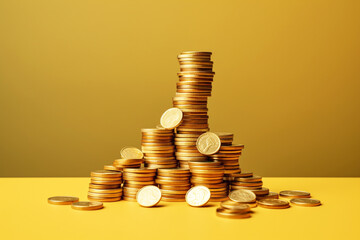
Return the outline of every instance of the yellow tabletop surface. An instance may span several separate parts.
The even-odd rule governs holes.
[[[122,201],[113,203],[104,203],[105,209],[93,211],[82,211],[74,210],[68,205],[62,206],[47,204],[47,197],[64,195],[77,196],[82,200],[86,200],[89,178],[0,178],[1,193],[0,202],[0,238],[5,240],[14,239],[95,239],[99,240],[108,239],[227,239],[284,239],[288,240],[301,239],[360,239],[360,178],[263,178],[264,186],[275,192],[283,190],[300,190],[309,191],[313,197],[322,201],[322,206],[316,207],[306,207],[292,206],[288,209],[267,209],[259,207],[253,208],[254,213],[250,219],[229,219],[217,217],[216,212],[219,203],[209,203],[206,207],[198,208],[191,207],[184,203],[175,203],[161,202],[156,208],[142,208],[135,202]]]

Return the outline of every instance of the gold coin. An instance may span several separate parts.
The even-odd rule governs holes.
[[[89,186],[90,188],[99,189],[114,189],[121,188],[121,184],[105,185],[100,184],[96,184],[90,183]]]
[[[285,200],[277,199],[263,199],[258,201],[258,205],[265,208],[280,209],[286,208],[290,207],[289,202]]]
[[[262,177],[260,176],[254,176],[250,177],[235,177],[234,181],[235,179],[235,181],[246,182],[260,182],[262,181]]]
[[[196,186],[187,191],[186,196],[186,202],[191,206],[196,207],[200,207],[206,205],[210,199],[211,195],[211,193],[209,189],[207,187],[203,186]]]
[[[104,165],[104,170],[107,170],[117,172],[121,172],[122,168],[116,167],[112,165]]]
[[[300,206],[310,207],[317,206],[321,205],[321,204],[320,200],[309,198],[293,198],[295,199],[291,199],[290,202],[295,205]]]
[[[78,197],[66,196],[56,196],[48,198],[48,203],[56,205],[69,205],[75,202],[78,202],[79,200],[79,198]]]
[[[111,202],[120,201],[121,199],[121,197],[97,197],[89,196],[88,194],[88,200],[98,202]]]
[[[143,159],[116,159],[115,161],[114,159],[114,164],[117,165],[132,165],[139,164],[143,163]]]
[[[135,147],[125,147],[121,149],[120,154],[124,159],[142,159],[144,156],[142,152],[137,148]]]
[[[160,202],[162,195],[162,194],[159,188],[155,186],[145,186],[138,191],[136,195],[136,199],[140,206],[145,207],[152,207],[156,205]]]
[[[122,196],[122,192],[118,193],[98,193],[90,192],[89,190],[88,195],[88,196],[93,197],[105,198],[110,197],[120,197]]]
[[[142,168],[124,168],[124,174],[127,173],[156,173],[157,170],[156,169]]]
[[[205,134],[200,135],[196,143],[197,148],[201,154],[208,155],[214,154],[219,151],[221,144],[220,138],[215,133],[209,132],[203,133]]]
[[[275,192],[269,192],[269,194],[260,196],[257,196],[257,200],[266,199],[279,199],[279,194]]]
[[[217,216],[227,218],[238,219],[247,218],[251,217],[251,214],[249,212],[245,213],[240,213],[232,212],[226,209],[222,208],[217,208],[216,211]]]
[[[120,184],[123,182],[121,181],[103,181],[95,180],[91,179],[91,183],[93,184],[106,185],[115,185]]]
[[[243,203],[253,202],[256,201],[256,195],[252,192],[248,190],[244,190],[238,189],[239,190],[235,190],[231,192],[230,191],[229,197],[231,200],[236,202]]]
[[[220,207],[236,212],[243,213],[249,212],[250,210],[250,206],[248,204],[244,204],[232,201],[233,200],[228,200],[220,203]]]
[[[282,191],[278,194],[282,197],[291,198],[309,198],[311,197],[309,192],[302,191],[296,190],[284,190],[286,191]]]
[[[122,192],[122,188],[110,189],[103,189],[89,188],[89,192],[98,193],[120,193]]]
[[[257,189],[249,189],[252,187],[247,187],[249,188],[248,190],[253,192],[254,194],[258,196],[260,195],[260,196],[269,194],[269,189],[264,187]]]
[[[181,110],[178,108],[171,108],[167,110],[166,110],[161,117],[160,122],[161,126],[166,129],[173,129],[179,126],[180,125],[183,118],[183,114]]]
[[[78,202],[72,203],[71,207],[74,209],[79,210],[95,210],[103,208],[103,203],[99,202],[95,202],[82,201]]]

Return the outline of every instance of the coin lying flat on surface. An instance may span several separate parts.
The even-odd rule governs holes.
[[[196,146],[200,153],[204,154],[205,155],[211,155],[217,153],[219,150],[221,145],[221,141],[218,135],[214,133],[210,132],[206,132],[199,136],[196,143]]]
[[[136,195],[136,199],[140,206],[145,207],[152,207],[156,205],[160,202],[162,195],[162,194],[159,188],[155,186],[145,186],[138,191]]]
[[[217,216],[227,218],[238,219],[247,218],[251,217],[251,216],[250,212],[240,213],[235,212],[227,210],[228,209],[222,208],[217,208],[216,211]]]
[[[321,205],[321,204],[320,200],[309,198],[293,198],[295,199],[291,199],[290,202],[295,205],[300,206],[310,207],[317,206]]]
[[[144,155],[143,155],[142,151],[135,147],[125,147],[121,149],[120,153],[122,157],[122,158],[127,159],[143,159]]]
[[[310,198],[310,193],[305,191],[293,190],[284,190],[279,193],[281,197],[292,198]]]
[[[79,201],[81,202],[76,202],[71,204],[71,207],[76,210],[97,210],[103,208],[103,203],[99,202],[91,201],[92,202],[84,201]]]
[[[263,199],[258,201],[258,205],[265,208],[277,209],[281,209],[290,207],[289,202],[285,200],[277,199]]]
[[[232,201],[233,200],[227,200],[220,203],[220,207],[222,208],[229,209],[227,210],[232,211],[240,213],[245,213],[250,211],[250,206],[248,204],[244,204]]]
[[[188,190],[185,197],[187,203],[191,206],[196,207],[200,207],[206,205],[210,199],[211,195],[210,189],[204,186],[196,186]]]
[[[78,197],[66,196],[56,196],[48,198],[48,203],[56,205],[69,205],[75,202],[78,202],[79,200],[79,198]]]
[[[248,203],[256,201],[256,196],[252,191],[239,189],[237,190],[233,190],[235,191],[230,192],[229,196],[230,200],[241,203]]]
[[[160,122],[161,126],[166,129],[173,129],[177,127],[181,124],[183,117],[183,112],[178,108],[171,108],[167,110],[166,110],[161,117]]]

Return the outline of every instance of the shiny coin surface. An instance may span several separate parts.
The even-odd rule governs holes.
[[[181,110],[178,108],[171,108],[167,110],[166,110],[161,117],[160,122],[161,126],[166,129],[173,129],[177,127],[181,124],[183,118],[183,114]]]
[[[310,207],[317,206],[321,205],[321,204],[320,200],[309,198],[293,198],[295,199],[291,199],[290,202],[295,205],[300,206]]]
[[[265,208],[280,209],[286,208],[290,207],[289,202],[285,200],[277,199],[263,199],[258,201],[258,205]]]
[[[250,210],[250,206],[248,204],[244,204],[232,201],[233,200],[228,200],[220,203],[220,206],[223,208],[238,212],[243,212],[241,213],[249,212]]]
[[[82,201],[78,202],[72,203],[71,207],[76,210],[95,210],[103,208],[103,203],[99,202],[91,202],[85,201]]]
[[[156,205],[160,202],[162,195],[162,194],[159,188],[155,186],[145,186],[138,191],[136,195],[136,199],[140,206],[147,207],[152,207]]]
[[[125,147],[121,149],[120,153],[122,157],[122,158],[127,159],[142,159],[144,156],[142,152],[142,151],[135,147]]]
[[[105,170],[99,170],[91,172],[91,176],[93,177],[110,178],[120,178],[122,175],[122,173],[120,172]]]
[[[219,136],[214,133],[210,132],[206,132],[198,137],[196,144],[196,146],[200,153],[204,154],[205,155],[209,155],[217,153],[219,151],[221,144],[221,142]]]
[[[233,190],[235,191],[230,192],[229,196],[230,200],[241,203],[247,203],[256,201],[256,196],[252,191],[239,189],[237,190]]]
[[[56,196],[48,198],[48,203],[56,205],[69,205],[75,202],[78,202],[79,200],[79,198],[78,197],[66,196]]]
[[[186,193],[186,202],[191,206],[196,207],[200,207],[206,205],[210,199],[211,195],[210,189],[204,186],[196,186],[192,188]]]
[[[284,190],[286,191],[282,191],[278,194],[282,197],[291,198],[310,198],[310,193],[308,192],[296,190]]]
[[[245,213],[239,213],[233,212],[223,208],[217,208],[216,211],[217,216],[227,218],[238,219],[247,218],[251,217],[251,214],[249,212]]]

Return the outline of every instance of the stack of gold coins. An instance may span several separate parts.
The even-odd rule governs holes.
[[[173,106],[182,110],[183,114],[183,120],[176,130],[177,132],[175,140],[176,148],[176,157],[180,162],[180,167],[184,168],[188,168],[187,161],[206,161],[208,157],[199,153],[196,148],[196,139],[203,133],[209,131],[208,118],[209,118],[207,104],[209,95],[211,97],[212,84],[214,73],[212,69],[211,52],[196,52],[190,51],[181,53],[178,58],[180,64],[179,81],[177,84],[177,90],[176,95],[173,99]]]
[[[115,166],[111,164],[112,165],[108,164],[110,165],[104,165],[104,170],[115,171],[121,172],[122,170],[123,169],[119,167],[115,167]]]
[[[193,186],[204,186],[210,189],[211,195],[210,201],[223,201],[228,199],[228,191],[226,182],[223,181],[224,173],[224,168],[220,162],[189,162],[189,165],[191,174],[191,178],[190,180]]]
[[[124,168],[123,171],[124,184],[123,185],[123,199],[129,201],[136,201],[136,195],[138,191],[139,190],[143,187],[149,185],[155,185],[155,183],[156,169],[138,168]]]
[[[125,147],[120,150],[121,159],[118,159],[114,160],[113,165],[114,169],[121,170],[124,168],[139,168],[144,161],[144,154],[138,149],[134,147]],[[107,169],[110,169],[110,166],[108,166]]]
[[[221,132],[215,132],[219,137],[221,142],[221,146],[227,146],[232,145],[234,135],[233,133]]]
[[[161,128],[163,129],[153,128],[142,129],[142,143],[141,141],[142,149],[143,154],[144,152],[145,163],[147,168],[177,168],[177,162],[175,156],[174,157],[175,147],[173,141],[174,135],[172,129],[167,129]]]
[[[218,161],[222,163],[225,169],[225,174],[229,174],[241,172],[239,164],[239,158],[241,154],[244,147],[245,146],[241,144],[231,145],[223,145],[223,141],[221,144],[220,150],[216,154],[210,155],[210,158],[215,161]]]
[[[91,201],[108,202],[112,202],[121,200],[122,192],[121,184],[122,182],[122,172],[103,170],[98,170],[91,172],[91,182],[89,186],[88,199]]]
[[[259,198],[261,198],[269,194],[269,189],[264,187],[263,186],[262,177],[260,176],[253,176],[252,174],[244,173],[234,173],[236,174],[232,174],[233,178],[234,178],[231,184],[231,190],[243,189],[252,191]]]
[[[157,175],[156,182],[161,190],[162,194],[162,201],[175,202],[185,202],[185,196],[187,192],[191,187],[190,180],[191,173],[190,175],[190,169],[174,168],[172,169],[158,169],[158,173]]]
[[[237,218],[235,219],[242,218],[247,218],[251,217],[251,212],[250,205],[236,202],[234,201],[229,200],[221,202],[219,209],[218,207],[216,211],[217,216],[221,217],[230,218]]]

